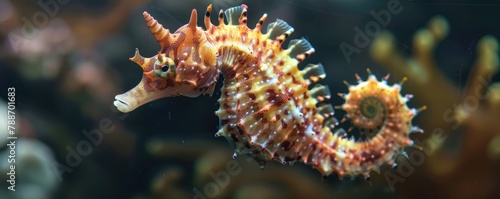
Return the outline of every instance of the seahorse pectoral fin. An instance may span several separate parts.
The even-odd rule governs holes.
[[[249,71],[255,70],[258,66],[258,59],[251,53],[249,49],[242,46],[236,45],[224,45],[219,48],[219,55],[217,58],[219,66],[221,69],[222,73],[226,75],[226,78],[235,76],[241,74],[248,74]]]
[[[200,89],[205,89],[206,91],[204,92],[210,95],[211,96],[212,95],[216,85],[216,82],[218,79],[220,72],[219,68],[215,67],[210,67],[203,73],[201,78],[200,79],[197,84]]]

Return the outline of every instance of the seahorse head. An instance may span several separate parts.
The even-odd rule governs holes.
[[[129,112],[146,103],[162,98],[181,95],[185,96],[194,97],[203,94],[212,94],[219,74],[219,69],[216,64],[216,50],[202,28],[197,26],[197,11],[193,9],[189,23],[183,26],[173,33],[171,33],[160,24],[150,15],[145,11],[143,15],[149,28],[162,47],[158,54],[150,58],[145,58],[140,55],[138,50],[130,60],[138,64],[143,70],[143,76],[141,81],[137,86],[125,93],[116,96],[114,104],[121,112]]]

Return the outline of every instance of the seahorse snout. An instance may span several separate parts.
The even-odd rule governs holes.
[[[131,111],[135,109],[135,107],[131,107],[127,101],[123,99],[123,95],[124,94],[115,96],[115,101],[113,103],[116,108],[120,111],[124,113],[130,112]]]

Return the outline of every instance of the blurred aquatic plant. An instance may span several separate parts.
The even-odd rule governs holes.
[[[46,79],[52,79],[58,76],[63,68],[65,59],[76,47],[76,39],[66,22],[59,18],[51,20],[45,28],[39,30],[37,34],[32,38],[25,41],[12,56],[18,56],[22,59],[19,65],[19,70],[24,77],[31,80]],[[53,36],[57,34],[57,38]]]
[[[496,106],[499,102],[493,96],[484,98],[485,94],[484,90],[495,90],[494,86],[487,89],[488,83],[498,70],[498,42],[493,36],[489,35],[483,37],[480,41],[477,48],[477,60],[472,70],[467,87],[461,93],[461,99],[457,101],[452,98],[460,91],[440,72],[434,57],[434,51],[439,42],[447,37],[449,30],[449,25],[445,18],[441,16],[437,16],[430,20],[427,28],[423,28],[417,31],[413,39],[413,44],[414,48],[413,57],[404,57],[401,52],[396,49],[396,40],[390,32],[384,32],[376,37],[371,47],[371,54],[374,60],[379,64],[384,66],[396,76],[405,76],[409,78],[413,81],[408,83],[409,90],[416,95],[423,97],[419,99],[429,106],[426,116],[432,117],[426,124],[431,127],[446,127],[452,125],[455,130],[457,125],[465,122],[470,114],[480,107],[469,107],[476,106],[482,100],[489,98],[487,103],[491,106]],[[451,108],[454,116],[449,116]],[[470,103],[472,98],[476,98],[474,102]]]
[[[22,34],[22,28],[35,14],[47,12],[38,4],[60,1],[42,1],[31,3],[16,1],[0,1],[0,46],[0,56],[2,67],[2,80],[6,79],[10,86],[14,86],[19,89],[19,113],[17,122],[20,127],[18,132],[20,141],[18,147],[18,166],[19,179],[18,183],[19,191],[14,193],[0,193],[0,198],[74,198],[76,194],[83,198],[101,194],[123,194],[115,183],[110,183],[105,187],[100,185],[113,181],[108,176],[116,175],[104,171],[109,163],[118,162],[125,158],[130,159],[135,155],[135,137],[122,125],[123,116],[118,119],[109,116],[114,115],[113,110],[109,105],[109,100],[113,97],[109,94],[118,92],[118,84],[110,73],[115,70],[110,65],[109,53],[102,52],[110,49],[100,48],[104,41],[122,29],[132,11],[149,1],[132,1],[128,0],[112,1],[111,6],[101,10],[84,10],[81,5],[89,2],[66,1],[67,6],[50,7],[54,12],[45,24],[36,24],[36,34],[27,36]],[[85,159],[83,164],[63,176],[64,183],[52,183],[58,177],[50,164],[56,162],[64,163],[65,157],[65,148],[82,139],[82,130],[91,128],[102,119],[112,118],[117,131],[106,135],[102,144],[91,157]],[[10,33],[19,35],[21,43],[17,51],[12,48],[12,41],[7,37]],[[55,154],[48,155],[40,145],[49,145]],[[0,141],[4,147],[4,131],[0,131]],[[56,187],[60,188],[55,196],[51,195]],[[101,158],[111,153],[113,158]],[[96,161],[100,158],[105,159],[107,163]],[[103,1],[93,3],[104,6]],[[95,182],[98,177],[103,179]],[[101,192],[100,187],[106,190]],[[28,138],[33,140],[23,141]],[[92,190],[86,189],[92,186]]]
[[[149,199],[158,198],[218,198],[251,199],[310,198],[336,198],[361,197],[368,193],[376,193],[383,196],[389,196],[391,193],[377,185],[371,186],[366,181],[359,179],[353,182],[346,181],[335,185],[324,183],[318,174],[298,166],[292,167],[273,162],[267,163],[264,169],[260,169],[257,162],[248,157],[231,159],[232,150],[228,147],[224,147],[208,140],[188,140],[182,143],[173,140],[153,138],[145,143],[147,152],[153,157],[164,160],[177,160],[172,163],[167,164],[158,171],[151,184],[150,192],[136,197]],[[242,171],[235,175],[231,175],[226,179],[221,177],[219,173],[228,171],[228,164],[233,163]],[[193,168],[179,166],[180,162],[194,162]],[[182,181],[187,180],[191,177],[186,188],[181,185]],[[227,185],[223,186],[219,185],[227,181]],[[209,184],[217,184],[218,186],[206,186]],[[364,193],[357,192],[363,188]]]
[[[435,60],[434,52],[439,42],[445,39],[449,32],[449,24],[443,16],[436,16],[430,20],[426,28],[418,29],[413,38],[413,56],[409,57],[404,56],[396,47],[396,38],[389,32],[384,32],[376,37],[371,47],[371,55],[378,64],[384,66],[396,76],[405,76],[413,80],[406,85],[411,92],[419,96],[419,100],[427,105],[429,109],[421,115],[424,121],[420,124],[428,133],[436,129],[444,132],[447,138],[434,154],[426,159],[427,166],[425,170],[419,170],[420,175],[414,175],[420,183],[428,181],[428,186],[434,186],[441,187],[440,196],[448,198],[478,198],[491,197],[495,192],[495,186],[499,184],[500,173],[498,171],[500,156],[499,147],[500,127],[498,123],[500,119],[500,83],[489,83],[498,71],[499,66],[498,43],[497,39],[491,35],[484,36],[479,40],[476,51],[476,60],[473,66],[465,89],[461,90],[452,84],[441,72]],[[409,192],[414,185],[400,185],[401,188]],[[454,97],[459,93],[458,100]],[[471,183],[471,180],[480,183]],[[457,144],[461,148],[456,148]]]
[[[59,184],[58,185],[57,177],[52,169],[52,164],[55,160],[55,156],[49,147],[40,141],[32,139],[20,138],[16,140],[15,167],[16,178],[15,191],[9,191],[6,187],[11,184],[4,183],[7,181],[8,175],[1,175],[1,181],[0,185],[5,185],[0,191],[0,198],[19,199],[30,199],[34,198],[41,199],[50,199],[54,197],[54,193]],[[0,152],[0,172],[3,174],[8,173],[10,164],[6,161],[10,151],[7,149]]]
[[[7,140],[8,134],[8,126],[7,121],[6,119],[2,119],[1,121],[0,119],[0,146],[4,146],[7,143],[8,139]],[[7,106],[7,102],[1,99],[0,100],[0,112],[3,113],[7,113],[8,109]],[[17,128],[17,124],[15,124],[14,128]]]

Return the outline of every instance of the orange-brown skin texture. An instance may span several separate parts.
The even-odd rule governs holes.
[[[239,154],[249,154],[262,164],[269,160],[277,160],[283,163],[296,161],[300,161],[313,166],[326,176],[335,172],[340,176],[347,175],[363,175],[367,177],[370,171],[377,170],[383,164],[392,164],[395,157],[407,146],[413,145],[408,134],[417,129],[410,124],[417,111],[406,106],[407,97],[401,97],[399,85],[388,86],[385,81],[379,81],[372,75],[365,81],[360,80],[357,85],[349,86],[349,93],[344,95],[346,103],[340,107],[346,111],[354,126],[375,133],[368,141],[359,142],[346,138],[343,129],[331,132],[337,126],[332,106],[322,102],[330,97],[328,87],[317,84],[313,87],[309,85],[325,77],[322,65],[309,64],[303,70],[299,70],[298,64],[315,51],[305,39],[291,40],[289,48],[283,49],[282,44],[294,30],[284,22],[279,20],[264,34],[261,29],[267,15],[261,18],[254,29],[248,28],[246,15],[247,11],[246,5],[228,9],[225,14],[229,23],[224,23],[224,13],[219,13],[219,25],[211,24],[210,17],[212,8],[210,4],[207,10],[204,20],[206,31],[197,26],[197,11],[193,10],[188,24],[171,33],[145,12],[144,17],[149,27],[161,46],[157,56],[145,59],[137,53],[131,60],[141,66],[144,70],[143,77],[139,85],[127,92],[116,97],[115,105],[123,112],[128,112],[148,102],[161,98],[181,95],[193,97],[202,94],[212,94],[219,72],[225,76],[224,86],[221,90],[220,107],[215,114],[220,118],[221,126],[215,136],[224,136],[235,145],[235,157]],[[167,63],[171,63],[170,67],[164,68]]]

